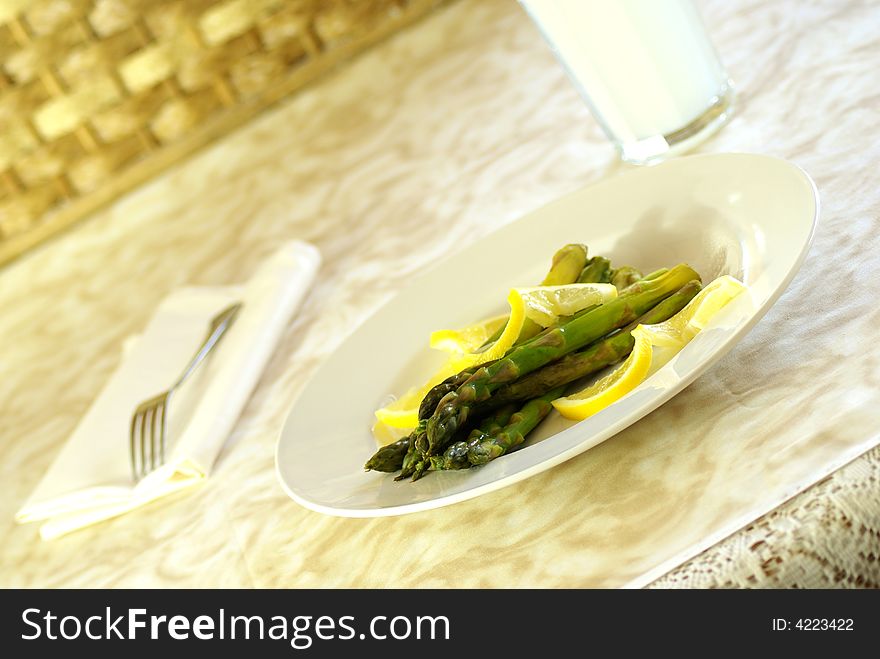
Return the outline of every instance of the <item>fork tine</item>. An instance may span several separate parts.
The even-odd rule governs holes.
[[[133,481],[138,481],[137,456],[138,451],[137,440],[137,427],[140,416],[140,410],[136,410],[132,417],[130,431],[130,458],[132,473]]]
[[[147,438],[147,428],[152,416],[152,405],[143,410],[140,431],[140,468],[138,478],[142,477],[148,472],[147,463],[147,447],[148,443]]]
[[[143,475],[145,476],[154,469],[155,451],[155,446],[154,446],[156,434],[155,421],[156,423],[156,414],[157,410],[154,403],[150,409],[150,416],[149,433],[145,441],[146,446],[148,447],[147,454],[148,462],[145,462]]]
[[[158,449],[157,442],[159,438],[159,433],[157,429],[158,421],[160,415],[163,409],[163,400],[158,400],[152,410],[153,414],[152,415],[150,429],[150,466],[149,471],[151,472],[157,467],[158,453]]]
[[[161,420],[159,426],[160,431],[159,438],[159,466],[163,465],[165,461],[166,427],[167,429],[167,411],[170,401],[168,397],[164,397],[162,402],[161,409]]]

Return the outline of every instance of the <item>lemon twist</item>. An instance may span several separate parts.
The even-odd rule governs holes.
[[[579,392],[552,401],[554,408],[565,417],[574,420],[583,420],[604,409],[630,392],[643,382],[650,370],[655,347],[663,348],[667,355],[677,353],[703,329],[707,326],[723,307],[746,289],[745,285],[733,277],[726,275],[714,280],[704,288],[679,312],[664,322],[650,325],[638,325],[632,332],[634,347],[627,359],[614,371]]]

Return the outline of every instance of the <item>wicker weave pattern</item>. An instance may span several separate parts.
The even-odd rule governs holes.
[[[437,0],[0,0],[0,264],[58,231],[100,205],[245,120],[280,97],[299,88],[344,58],[424,14]]]

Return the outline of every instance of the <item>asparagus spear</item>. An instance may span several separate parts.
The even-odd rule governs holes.
[[[557,251],[554,255],[550,269],[541,284],[543,286],[555,286],[569,284],[576,282],[587,261],[587,246],[580,244],[569,244]],[[520,333],[515,345],[525,341],[539,334],[544,328],[529,318],[525,318]]]
[[[548,391],[542,396],[531,400],[524,405],[521,410],[511,417],[508,425],[503,430],[470,444],[468,451],[468,460],[473,465],[482,465],[504,454],[522,443],[527,435],[545,418],[552,408],[551,402],[563,395],[565,387],[561,386]]]
[[[580,281],[578,277],[587,262],[587,246],[580,244],[568,244],[561,248],[554,254],[550,268],[541,285],[545,286],[570,284]],[[520,335],[521,339],[525,340],[538,334],[542,329],[539,325],[530,319],[525,319]],[[482,352],[498,340],[504,329],[503,325],[479,348],[478,352]]]
[[[364,469],[385,472],[392,472],[402,469],[411,468],[419,455],[415,446],[418,439],[425,434],[426,422],[421,420],[419,425],[407,436],[391,444],[379,448],[364,465]]]
[[[441,455],[429,456],[422,463],[428,465],[419,472],[419,478],[427,471],[443,471],[465,469],[471,467],[468,457],[469,441],[460,441],[452,443]]]
[[[421,458],[422,454],[418,447],[425,441],[427,420],[422,420],[419,424],[413,431],[409,437],[410,441],[406,454],[405,454],[400,468],[402,472],[394,480],[401,480],[412,475]]]
[[[441,456],[432,456],[427,459],[428,470],[433,471],[451,470],[467,468],[474,465],[482,465],[502,455],[523,442],[525,437],[552,409],[551,401],[561,396],[564,392],[564,385],[547,392],[542,396],[529,401],[517,412],[511,416],[505,425],[489,432],[475,430],[466,441],[455,442]]]
[[[609,259],[599,256],[590,258],[577,279],[577,283],[609,283],[611,280],[611,265]]]
[[[468,368],[451,376],[428,391],[421,401],[419,409],[418,417],[420,421],[429,418],[434,412],[439,401],[448,393],[455,390],[469,378],[473,373],[474,368]]]
[[[480,425],[472,431],[466,440],[454,443],[446,449],[442,456],[433,456],[424,459],[414,472],[413,481],[417,480],[423,476],[426,471],[461,469],[471,467],[468,457],[468,447],[501,431],[509,423],[517,408],[514,404],[509,404],[486,417]]]
[[[668,268],[661,268],[648,274],[643,276],[642,279],[648,280],[656,278],[668,272]]]
[[[623,267],[614,269],[611,274],[611,283],[620,291],[643,278],[641,272],[630,266],[621,266]]]
[[[631,322],[693,279],[699,279],[699,275],[687,265],[681,264],[656,279],[638,282],[630,287],[626,294],[602,304],[595,309],[512,350],[509,354],[487,367],[481,367],[457,390],[446,394],[427,423],[427,455],[434,455],[439,448],[446,445],[458,429],[465,424],[472,406],[488,399],[495,390],[602,337],[606,334]]]
[[[582,244],[568,244],[557,251],[553,257],[551,267],[541,285],[546,286],[555,286],[573,283],[577,280],[587,261],[587,247]]]
[[[390,473],[400,470],[405,456],[410,446],[411,434],[393,443],[382,447],[365,463],[364,468],[367,472],[371,470]]]
[[[640,324],[651,324],[663,322],[682,309],[701,289],[699,281],[693,280],[671,295],[624,328],[578,352],[571,353],[501,388],[486,402],[490,409],[515,401],[527,400],[541,395],[554,387],[566,384],[591,374],[624,358],[630,353],[635,342],[630,332]]]

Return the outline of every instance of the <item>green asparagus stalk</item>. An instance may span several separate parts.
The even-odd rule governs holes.
[[[482,465],[502,455],[523,442],[525,438],[549,412],[552,408],[551,401],[563,395],[565,387],[557,387],[541,396],[527,402],[519,411],[512,415],[504,426],[487,432],[478,430],[471,433],[467,441],[454,442],[442,455],[428,457],[427,462],[429,471],[438,471],[462,469],[475,465]]]
[[[643,276],[642,279],[648,280],[656,278],[668,272],[668,268],[661,268],[648,274]]]
[[[522,326],[518,337],[514,344],[515,345],[519,345],[527,341],[541,333],[544,328],[530,318],[524,318]]]
[[[581,273],[587,261],[588,248],[581,244],[568,244],[561,248],[554,254],[550,268],[541,285],[546,286],[551,286],[570,284],[579,281],[578,277]],[[530,319],[526,319],[520,332],[520,341],[526,340],[538,334],[542,329],[539,325]],[[479,348],[478,352],[483,352],[496,342],[503,332],[504,324]]]
[[[620,291],[643,278],[642,273],[636,269],[630,266],[623,266],[613,270],[611,276],[611,283]]]
[[[569,244],[558,250],[553,257],[551,267],[541,285],[546,286],[557,286],[576,282],[587,261],[587,247],[582,244]]]
[[[429,456],[422,461],[424,466],[419,473],[419,477],[430,471],[444,471],[464,469],[471,467],[468,457],[469,441],[458,441],[450,445],[441,455]]]
[[[401,469],[405,457],[410,447],[411,434],[395,442],[382,447],[365,463],[364,468],[367,472],[371,470],[389,473],[395,472]]]
[[[427,471],[462,469],[471,466],[468,457],[468,447],[501,431],[510,421],[517,409],[517,405],[511,404],[505,406],[488,416],[472,431],[466,440],[453,443],[441,456],[432,456],[424,459],[415,470],[413,476],[413,481],[419,480]]]
[[[502,407],[492,414],[488,415],[480,424],[480,425],[471,432],[468,438],[469,440],[485,434],[491,434],[497,432],[509,423],[510,419],[517,410],[517,406],[512,403]]]
[[[567,384],[596,372],[625,358],[632,351],[635,341],[630,332],[640,324],[653,324],[665,321],[683,308],[701,289],[700,282],[695,280],[688,283],[671,296],[661,302],[624,328],[580,351],[569,354],[497,390],[486,403],[490,409],[516,401],[528,400],[537,397],[558,386]],[[474,413],[480,412],[475,408]]]
[[[409,437],[410,441],[407,451],[403,458],[400,469],[401,473],[394,480],[402,480],[412,475],[422,458],[422,452],[418,446],[424,446],[424,450],[427,450],[426,441],[426,432],[427,420],[422,420],[419,424],[413,431]]]
[[[428,391],[420,403],[418,417],[420,421],[429,418],[434,412],[439,401],[448,393],[455,390],[469,378],[473,374],[474,368],[467,368],[451,376]]]
[[[631,322],[690,281],[699,278],[698,274],[687,265],[681,263],[657,279],[638,282],[628,288],[628,292],[565,324],[513,350],[509,354],[487,367],[481,367],[457,390],[446,394],[427,423],[427,456],[435,454],[439,447],[445,446],[459,429],[466,423],[471,407],[488,399],[495,390],[602,337],[610,332]]]
[[[611,265],[609,259],[599,256],[589,259],[577,279],[577,283],[607,283],[611,282]]]
[[[565,387],[561,386],[548,391],[542,396],[531,400],[524,405],[521,410],[512,416],[507,426],[502,430],[469,445],[468,454],[468,460],[473,465],[482,465],[504,454],[522,443],[527,435],[545,418],[552,408],[551,402],[563,395]]]

